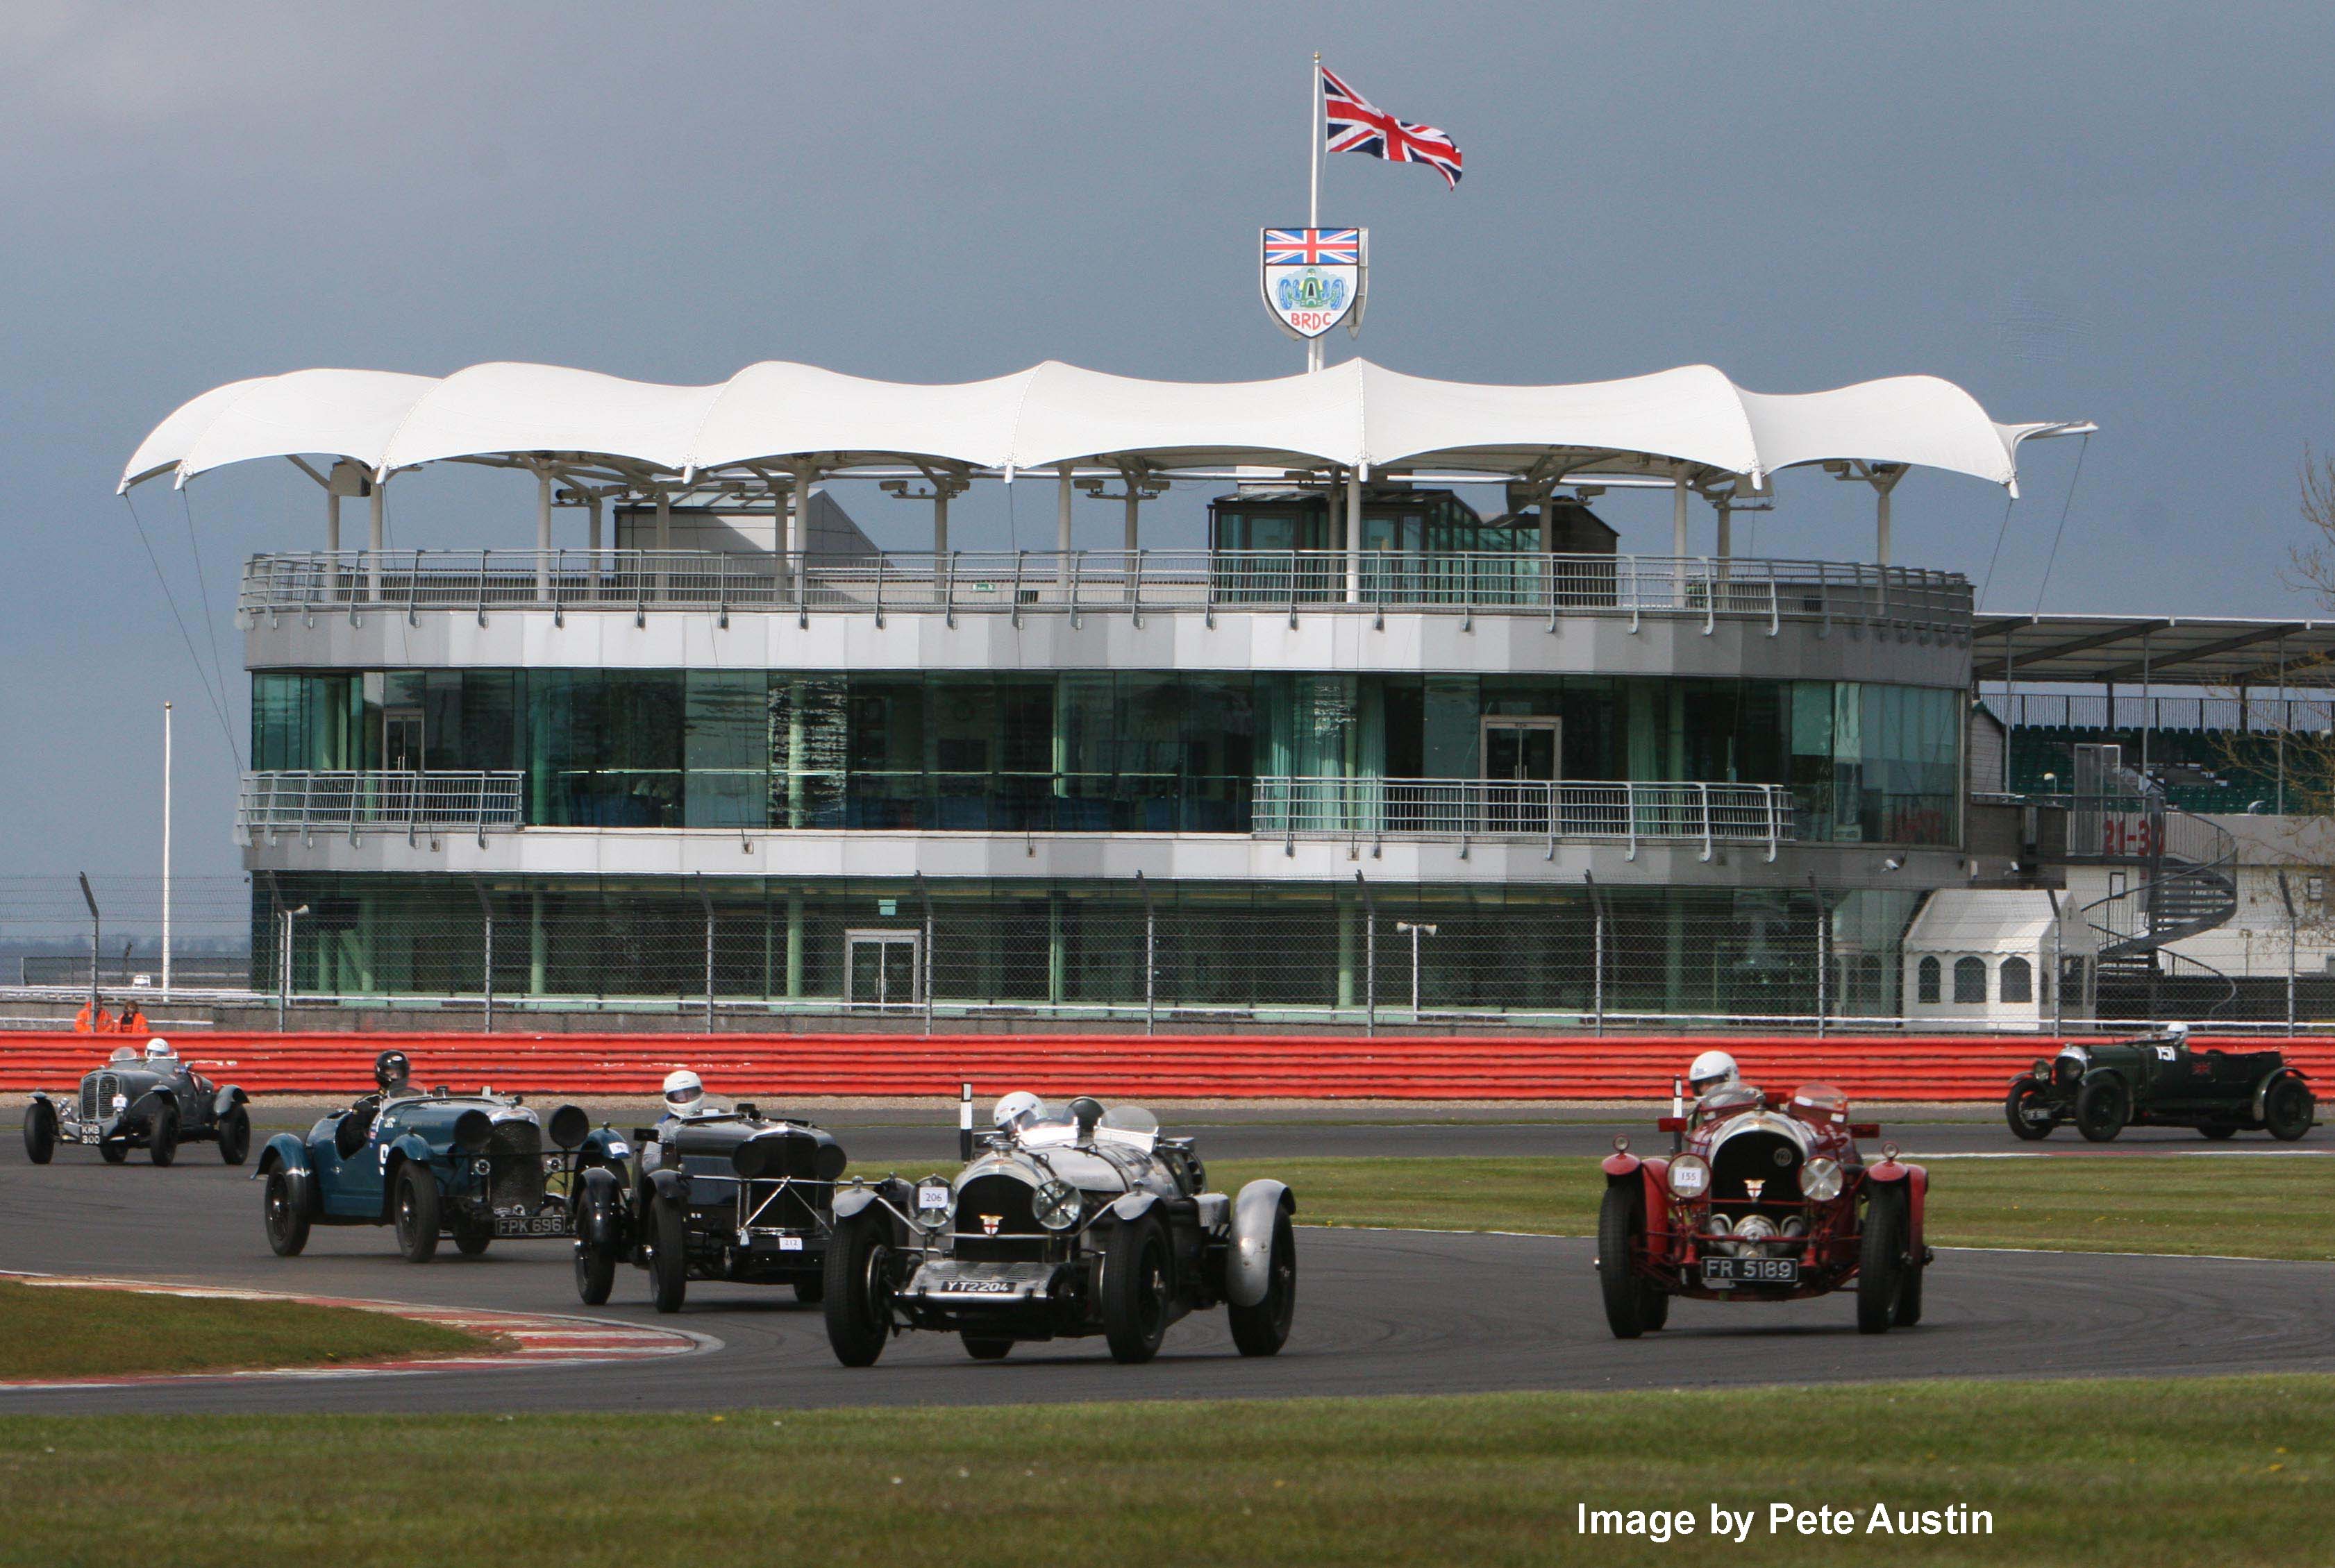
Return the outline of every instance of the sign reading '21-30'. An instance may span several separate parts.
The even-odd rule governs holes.
[[[1360,330],[1367,282],[1368,230],[1360,228],[1264,228],[1260,233],[1260,287],[1264,303],[1284,332],[1299,339],[1314,339],[1343,323],[1351,333]]]

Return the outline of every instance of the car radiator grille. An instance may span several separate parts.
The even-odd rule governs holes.
[[[954,1257],[969,1262],[1042,1262],[1046,1258],[1050,1235],[1034,1221],[1034,1190],[1026,1183],[1010,1176],[982,1176],[965,1183],[957,1195]],[[993,1233],[986,1222],[993,1216],[998,1221]]]
[[[509,1121],[497,1124],[489,1137],[487,1151],[490,1165],[489,1193],[490,1203],[497,1208],[518,1206],[532,1211],[541,1206],[546,1192],[539,1129],[533,1122]]]
[[[109,1113],[114,1096],[121,1091],[119,1076],[110,1071],[91,1075],[83,1079],[81,1097],[81,1118],[85,1121],[95,1120]]]

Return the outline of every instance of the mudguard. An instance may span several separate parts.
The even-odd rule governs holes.
[[[34,1089],[29,1097],[29,1100],[50,1104],[53,1108],[53,1099],[45,1090]]]
[[[2305,1073],[2296,1068],[2288,1065],[2268,1075],[2257,1087],[2252,1099],[2251,1112],[2253,1119],[2258,1123],[2263,1120],[2268,1095],[2272,1088],[2281,1081],[2291,1079],[2299,1081],[2307,1081]]]
[[[279,1133],[270,1137],[261,1152],[250,1180],[261,1180],[278,1167],[302,1177],[312,1177],[313,1169],[307,1147],[298,1134]]]
[[[128,1106],[119,1119],[122,1125],[152,1125],[162,1104],[169,1103],[175,1108],[176,1097],[160,1088],[147,1091]],[[182,1128],[179,1135],[184,1137],[186,1129]]]
[[[663,1196],[678,1205],[686,1207],[689,1198],[689,1180],[683,1172],[673,1169],[659,1169],[649,1174],[645,1183],[648,1197]]]
[[[1244,1307],[1253,1307],[1264,1301],[1269,1289],[1273,1238],[1277,1221],[1283,1214],[1294,1215],[1296,1206],[1293,1195],[1284,1184],[1269,1178],[1258,1178],[1244,1186],[1234,1202],[1225,1270],[1225,1295],[1230,1302]]]
[[[1925,1167],[1888,1158],[1866,1168],[1865,1178],[1868,1182],[1903,1186],[1908,1197],[1909,1249],[1919,1258],[1923,1247],[1926,1203],[1927,1173]]]
[[[246,1091],[238,1086],[228,1085],[219,1088],[213,1098],[212,1110],[215,1118],[223,1118],[229,1115],[235,1107],[247,1103],[248,1097]]]
[[[1611,1182],[1626,1177],[1637,1172],[1644,1162],[1638,1157],[1624,1151],[1617,1151],[1607,1156],[1602,1163],[1602,1168]]]
[[[1107,1212],[1119,1222],[1128,1223],[1135,1221],[1152,1209],[1159,1200],[1156,1193],[1139,1190],[1124,1194],[1109,1205]]]
[[[600,1251],[620,1251],[625,1244],[622,1186],[612,1172],[603,1166],[584,1171],[576,1202],[576,1233],[580,1243]]]
[[[874,1186],[852,1188],[844,1188],[836,1192],[832,1206],[833,1218],[838,1222],[853,1217],[877,1202],[881,1195],[879,1189]]]
[[[608,1165],[621,1165],[629,1159],[633,1151],[633,1145],[614,1129],[606,1126],[591,1129],[581,1147],[582,1153]]]

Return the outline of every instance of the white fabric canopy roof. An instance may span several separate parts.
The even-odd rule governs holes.
[[[685,476],[804,458],[826,471],[916,460],[997,471],[1109,457],[1168,469],[1232,465],[1429,467],[1544,478],[1676,472],[1763,476],[1797,465],[1839,460],[1923,465],[2014,487],[2020,441],[2092,428],[2074,421],[1999,425],[1960,387],[1930,376],[1894,377],[1807,395],[1747,392],[1710,366],[1690,366],[1621,381],[1555,386],[1484,385],[1426,380],[1355,359],[1311,375],[1239,383],[1162,382],[1112,376],[1051,361],[995,380],[941,386],[877,382],[784,361],[756,363],[715,386],[667,386],[555,366],[495,362],[441,378],[325,368],[227,383],[184,404],[147,436],[123,472],[121,489],[170,472],[178,484],[218,466],[261,458],[315,455],[349,459],[381,475],[433,461],[542,456]]]

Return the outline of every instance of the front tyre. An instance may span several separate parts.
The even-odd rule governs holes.
[[[2013,1083],[2005,1099],[2004,1112],[2010,1132],[2021,1141],[2039,1141],[2049,1137],[2056,1124],[2047,1110],[2039,1116],[2030,1116],[2047,1097],[2044,1088],[2030,1077],[2023,1077]]]
[[[286,1171],[280,1168],[268,1172],[263,1189],[263,1223],[272,1252],[280,1258],[296,1256],[303,1251],[310,1234],[311,1219]]]
[[[817,1274],[799,1276],[792,1281],[792,1289],[796,1301],[806,1305],[818,1305],[823,1302],[825,1284],[824,1273]]]
[[[149,1144],[150,1162],[157,1166],[169,1166],[174,1162],[179,1142],[179,1118],[175,1104],[165,1103],[158,1108],[150,1124]]]
[[[678,1313],[684,1302],[687,1281],[687,1237],[685,1222],[680,1205],[668,1196],[652,1193],[647,1217],[647,1230],[650,1245],[649,1269],[653,1304],[660,1313]]]
[[[227,1166],[240,1166],[247,1161],[251,1137],[251,1128],[247,1109],[238,1103],[218,1123],[218,1144],[220,1158]]]
[[[102,1140],[98,1147],[102,1157],[107,1164],[121,1165],[126,1161],[131,1147],[127,1137],[117,1136]]]
[[[28,1105],[23,1123],[23,1138],[27,1158],[34,1165],[45,1165],[51,1162],[57,1140],[57,1122],[53,1107],[44,1100],[34,1100]]]
[[[1100,1296],[1105,1334],[1113,1360],[1122,1364],[1141,1364],[1154,1358],[1160,1347],[1168,1323],[1169,1306],[1168,1255],[1166,1234],[1155,1217],[1148,1216],[1116,1225],[1106,1242]]]
[[[491,1222],[457,1217],[451,1226],[458,1252],[463,1256],[476,1256],[485,1253],[495,1237]]]
[[[830,1344],[842,1366],[857,1368],[874,1365],[890,1336],[892,1292],[890,1233],[882,1212],[869,1209],[837,1224],[826,1257],[823,1292],[824,1319]]]
[[[434,1256],[440,1239],[440,1203],[436,1180],[426,1168],[410,1161],[400,1167],[395,1184],[393,1210],[396,1235],[401,1253],[410,1263],[426,1263]]]
[[[1875,1185],[1867,1203],[1860,1247],[1859,1276],[1857,1283],[1857,1329],[1863,1334],[1884,1333],[1897,1319],[1903,1304],[1908,1272],[1906,1252],[1907,1197],[1895,1184]]]
[[[612,1292],[617,1259],[614,1246],[603,1244],[611,1227],[611,1217],[603,1213],[587,1190],[578,1195],[575,1205],[574,1265],[577,1292],[583,1304],[596,1307],[606,1303]]]
[[[2100,1142],[2112,1141],[2126,1127],[2131,1115],[2130,1093],[2120,1080],[2109,1076],[2088,1080],[2078,1092],[2076,1107],[2076,1124],[2080,1134],[2088,1141]]]
[[[967,1354],[974,1360],[987,1361],[1002,1360],[1011,1353],[1014,1341],[1009,1339],[982,1338],[968,1332],[961,1334],[961,1341]]]
[[[2273,1137],[2285,1141],[2298,1140],[2308,1132],[2314,1119],[2315,1099],[2304,1083],[2291,1078],[2281,1080],[2272,1087],[2264,1103],[2264,1126]]]
[[[2226,1123],[2202,1125],[2198,1129],[2202,1136],[2211,1141],[2224,1141],[2233,1137],[2237,1129],[2234,1126]]]
[[[1633,1175],[1608,1184],[1600,1208],[1597,1267],[1604,1309],[1612,1332],[1619,1339],[1638,1339],[1652,1326],[1646,1309],[1648,1295],[1634,1270],[1633,1263],[1642,1245],[1645,1228],[1642,1177]]]
[[[1251,1307],[1228,1302],[1227,1312],[1233,1340],[1242,1356],[1271,1356],[1285,1344],[1293,1323],[1296,1273],[1293,1220],[1285,1209],[1275,1216],[1268,1267],[1268,1285],[1264,1298]]]

